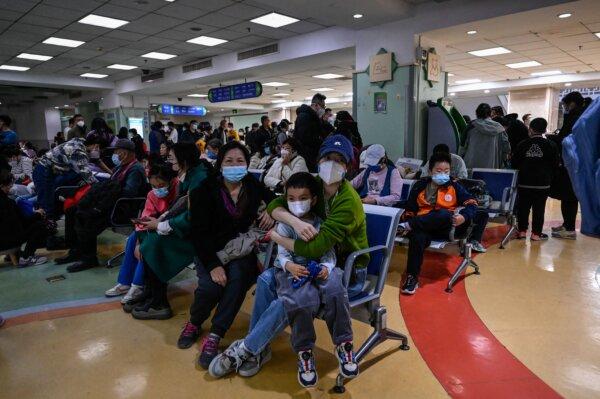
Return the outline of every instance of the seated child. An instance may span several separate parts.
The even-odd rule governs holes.
[[[108,297],[113,297],[125,294],[121,301],[123,305],[138,298],[143,293],[144,277],[144,266],[137,249],[138,245],[138,240],[142,239],[140,232],[144,230],[143,226],[136,224],[136,231],[129,236],[126,243],[124,257],[117,280],[118,284],[104,293]],[[177,175],[173,170],[170,164],[158,164],[151,166],[149,173],[149,181],[153,189],[148,193],[144,209],[141,215],[141,219],[148,217],[158,217],[165,213],[176,199],[178,182]]]
[[[354,355],[352,343],[353,338],[348,297],[343,281],[343,271],[336,267],[336,257],[333,248],[328,251],[317,261],[321,269],[315,279],[296,288],[294,282],[309,275],[307,267],[310,260],[297,255],[280,246],[275,264],[278,296],[282,299],[292,332],[291,339],[293,349],[298,355],[298,380],[303,387],[314,387],[318,381],[313,352],[316,336],[312,321],[322,307],[324,317],[335,345],[341,373],[348,378],[357,377],[359,370]],[[292,175],[286,184],[286,194],[289,211],[297,217],[319,229],[322,220],[310,211],[317,201],[318,183],[310,173],[301,172]],[[275,232],[283,237],[298,239],[297,234],[291,226],[279,222]]]

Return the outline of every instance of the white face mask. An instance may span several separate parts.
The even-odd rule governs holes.
[[[285,149],[281,149],[281,157],[284,158],[288,156],[289,154],[290,156],[290,151],[289,151]]]
[[[345,170],[344,166],[334,161],[325,161],[319,165],[319,175],[323,181],[327,184],[332,184],[340,182],[344,178],[346,170]]]
[[[77,124],[77,126],[82,127],[84,126],[84,121],[79,121],[75,124]]]
[[[325,113],[325,109],[319,107],[317,111],[317,113],[320,119]]]
[[[335,117],[333,116],[332,116],[328,118],[328,122],[332,125],[334,125],[335,121]]]
[[[310,211],[311,207],[311,200],[303,200],[305,201],[300,201],[288,202],[288,207],[291,213],[297,217],[299,218],[305,215]]]

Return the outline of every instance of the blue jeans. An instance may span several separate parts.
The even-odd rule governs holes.
[[[255,300],[251,320],[249,333],[244,340],[244,345],[253,355],[258,355],[270,342],[274,338],[280,333],[289,325],[284,308],[283,302],[277,298],[275,273],[273,267],[264,271],[258,278],[255,293]]]
[[[66,173],[57,175],[53,172],[51,168],[38,164],[35,167],[32,173],[32,179],[34,183],[37,196],[38,207],[44,210],[48,219],[54,219],[55,215],[55,189],[60,186],[73,185],[78,184],[81,179],[79,175],[74,171],[70,171]]]
[[[137,241],[137,237],[136,232],[133,232],[127,239],[125,248],[123,261],[118,276],[117,282],[124,285],[129,285],[134,284],[140,286],[144,286],[144,268],[143,261],[137,259],[134,254]]]

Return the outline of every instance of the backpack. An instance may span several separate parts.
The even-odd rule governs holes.
[[[460,184],[478,201],[478,207],[489,208],[491,203],[492,199],[486,187],[486,183],[482,180],[470,179],[461,179],[457,182]]]

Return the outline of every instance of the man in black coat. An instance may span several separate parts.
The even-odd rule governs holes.
[[[308,168],[310,172],[317,172],[317,161],[320,147],[322,143],[322,138],[323,128],[321,119],[325,112],[325,104],[326,96],[320,93],[318,93],[313,96],[310,106],[304,104],[296,110],[297,117],[295,123],[294,137],[300,144],[299,154],[305,159]]]

